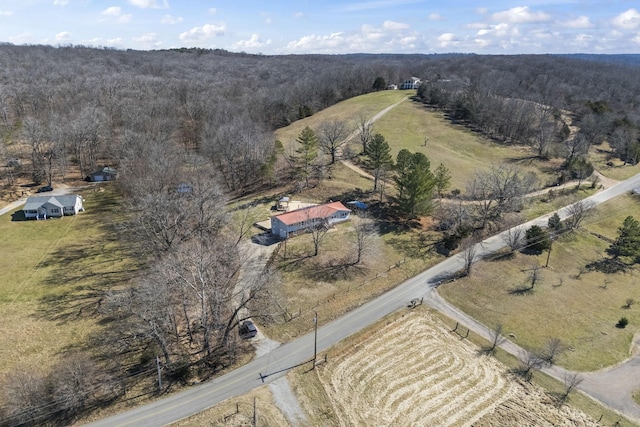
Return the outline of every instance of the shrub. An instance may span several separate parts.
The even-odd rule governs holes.
[[[621,317],[616,325],[617,328],[625,328],[628,324],[629,322],[627,318],[625,317]]]

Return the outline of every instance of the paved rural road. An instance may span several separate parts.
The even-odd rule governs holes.
[[[126,412],[95,422],[90,426],[152,426],[165,425],[200,412],[226,399],[241,395],[261,385],[284,375],[288,369],[309,360],[313,354],[313,333],[309,333],[274,350],[231,372],[212,381]],[[407,280],[394,289],[363,305],[342,317],[318,328],[317,348],[320,355],[329,347],[399,309],[406,307],[411,299],[425,297],[425,303],[445,313],[481,335],[489,336],[488,329],[446,302],[437,293],[436,288],[440,281],[463,267],[463,258],[458,255],[449,258],[420,274]],[[580,389],[612,408],[636,420],[640,420],[640,408],[636,405],[630,406],[627,401],[620,401],[619,397],[599,392],[597,381],[585,380]],[[598,204],[625,193],[640,185],[640,174],[585,199]],[[496,235],[479,244],[477,256],[481,257],[502,248],[504,244],[501,235]],[[640,362],[632,359],[623,365],[632,378],[639,378]],[[522,348],[507,340],[502,347],[520,357],[526,354]],[[546,226],[550,213],[525,224],[525,228],[535,224]],[[562,380],[565,371],[555,366],[545,371]],[[567,218],[567,207],[557,211],[562,218]]]

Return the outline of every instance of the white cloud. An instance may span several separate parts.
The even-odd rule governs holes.
[[[338,10],[346,12],[354,12],[366,10],[377,9],[391,7],[397,7],[401,5],[409,4],[413,4],[422,2],[422,0],[373,0],[375,1],[360,2],[352,3],[341,6]]]
[[[481,29],[476,33],[476,37],[481,36],[490,35],[494,35],[498,37],[502,37],[510,35],[518,35],[519,33],[517,27],[510,28],[509,24],[503,23],[495,25],[491,25],[485,28]]]
[[[132,40],[137,43],[144,45],[146,47],[157,47],[161,45],[161,42],[157,40],[157,36],[154,32],[150,32],[137,37],[133,37]]]
[[[297,19],[300,19],[304,17],[304,13],[300,12],[297,12],[293,14],[293,17]]]
[[[266,41],[262,41],[258,35],[259,34],[253,34],[249,40],[242,40],[238,42],[233,44],[233,48],[242,50],[259,48],[270,45],[272,42],[270,38]]]
[[[209,8],[208,11],[209,14],[214,15],[217,13],[217,8]]]
[[[457,44],[458,44],[458,40],[455,34],[453,33],[444,33],[437,37],[437,41],[438,41],[440,46],[442,47],[446,47],[453,46]]]
[[[15,44],[20,44],[33,43],[34,41],[33,35],[31,33],[25,32],[26,33],[21,33],[15,36],[13,36],[9,37],[9,42]]]
[[[586,16],[581,16],[573,20],[568,21],[561,23],[561,25],[570,28],[589,28],[593,27],[593,25],[590,20],[590,18]]]
[[[166,24],[175,24],[179,23],[183,21],[183,18],[181,17],[175,17],[171,15],[167,14],[168,15],[164,15],[161,20],[161,23]]]
[[[431,13],[428,17],[429,20],[435,21],[439,21],[444,20],[444,17],[438,13]]]
[[[317,52],[331,50],[336,50],[337,48],[344,47],[346,43],[345,34],[344,32],[340,32],[336,33],[333,33],[327,36],[310,35],[304,36],[300,39],[287,44],[287,49],[294,51],[302,51]]]
[[[167,0],[162,0],[162,4],[158,4],[158,0],[129,0],[129,3],[134,6],[145,9],[167,9],[169,6]]]
[[[0,10],[0,16],[12,16],[13,14],[13,12],[11,11],[6,11]]]
[[[102,15],[116,18],[116,22],[121,23],[129,23],[132,19],[132,15],[128,14],[121,15],[121,11],[122,13],[121,7],[113,6],[108,8],[101,12]]]
[[[631,30],[638,28],[640,25],[640,14],[637,10],[632,8],[628,10],[613,18],[612,23],[616,26],[624,29]]]
[[[518,6],[505,11],[494,13],[491,18],[496,21],[516,24],[521,23],[528,23],[548,21],[551,17],[547,14],[540,11],[535,12],[530,10],[528,6]]]
[[[485,48],[491,45],[492,43],[492,41],[488,39],[478,38],[477,38],[473,40],[477,46],[481,48]]]
[[[57,42],[69,42],[71,39],[72,33],[64,31],[62,32],[60,32],[55,35],[55,38]]]
[[[111,16],[119,16],[121,13],[121,8],[116,6],[112,6],[102,11],[102,15]]]
[[[336,32],[328,35],[312,34],[290,42],[285,47],[278,50],[288,53],[293,52],[316,53],[345,53],[368,52],[374,53],[391,52],[414,52],[418,50],[427,49],[423,36],[419,33],[409,29],[409,25],[393,21],[385,21],[378,27],[368,24],[362,24],[359,31],[341,32]]]
[[[631,39],[631,41],[637,44],[640,44],[640,32],[638,33],[637,33],[635,37]]]
[[[119,46],[123,45],[124,42],[122,38],[118,37],[118,38],[107,39],[106,41],[108,46]]]
[[[382,26],[383,30],[397,31],[407,29],[409,28],[409,25],[404,23],[387,20],[385,20]]]
[[[195,27],[179,35],[180,40],[187,43],[202,43],[207,41],[211,37],[224,35],[226,28],[226,24],[216,25],[210,24],[206,24],[200,27]]]
[[[69,0],[54,0],[53,4],[57,6],[66,6],[69,2]]]

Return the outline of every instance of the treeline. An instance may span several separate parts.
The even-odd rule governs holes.
[[[640,76],[635,67],[620,64],[545,55],[526,56],[469,56],[446,59],[440,64],[442,68],[427,75],[429,80],[419,88],[418,95],[424,102],[446,110],[453,120],[463,122],[491,137],[507,143],[532,145],[540,158],[565,157],[565,166],[571,171],[567,177],[583,173],[578,171],[590,147],[608,141],[618,157],[626,163],[636,164],[640,159],[640,142],[637,137],[640,126]],[[571,126],[576,126],[577,133],[571,134]]]
[[[587,174],[583,159],[588,147],[608,139],[630,163],[638,162],[637,138],[640,80],[628,67],[553,56],[407,55],[323,55],[273,56],[238,54],[218,50],[184,49],[151,52],[1,45],[0,54],[0,181],[11,186],[21,174],[35,183],[59,181],[72,173],[83,178],[98,165],[111,164],[119,169],[118,185],[131,215],[117,227],[146,270],[135,283],[117,284],[102,297],[101,314],[110,327],[99,340],[110,349],[110,361],[133,372],[155,372],[155,354],[175,379],[187,379],[194,368],[210,373],[233,362],[239,344],[233,328],[246,316],[268,316],[277,297],[275,273],[268,268],[255,278],[239,278],[244,259],[240,245],[253,221],[247,210],[227,212],[227,199],[276,182],[308,181],[316,163],[310,149],[321,150],[333,163],[340,153],[345,123],[325,123],[315,134],[302,134],[293,160],[279,171],[276,161],[284,156],[272,131],[345,99],[415,76],[425,81],[418,94],[423,101],[448,111],[451,117],[508,143],[535,144],[540,158],[561,153],[574,173]],[[27,372],[17,373],[3,384],[5,424],[58,424],[70,421],[88,407],[109,403],[123,390],[121,373],[90,373],[109,387],[94,395],[97,384],[82,377],[87,355],[76,355],[75,382],[69,383],[57,377],[35,378]],[[397,204],[408,217],[432,211],[431,197],[446,190],[449,172],[443,165],[431,171],[427,158],[404,151],[397,156],[394,166],[383,137],[371,134],[365,117],[360,122],[364,166],[373,171],[381,199],[386,178],[392,175],[398,189]],[[532,180],[514,170],[496,166],[492,171],[476,176],[469,190],[472,197],[486,202],[474,207],[472,227],[485,227],[499,213],[513,210]],[[449,250],[470,234],[469,213],[461,203],[459,209],[435,214],[448,220],[445,230]],[[65,388],[65,398],[44,398],[58,388]]]

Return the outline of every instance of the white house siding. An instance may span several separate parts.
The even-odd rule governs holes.
[[[74,215],[84,210],[82,198],[78,195],[59,195],[57,196],[33,196],[28,198],[23,211],[26,219],[32,219],[56,217],[61,217],[65,215]]]

